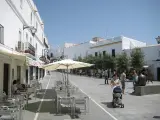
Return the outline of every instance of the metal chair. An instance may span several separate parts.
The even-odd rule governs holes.
[[[74,116],[75,114],[75,109],[74,102],[74,98],[72,97],[59,97],[57,103],[57,113],[61,112],[60,113],[61,115],[62,111],[62,108],[67,108],[67,111],[66,112],[71,115]]]
[[[75,98],[74,100],[74,104],[75,108],[80,108],[80,112],[85,114],[89,112],[89,97],[83,97],[79,98]]]

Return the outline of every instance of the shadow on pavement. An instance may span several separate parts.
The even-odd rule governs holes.
[[[40,99],[43,99],[41,98],[45,99],[55,99],[56,97],[56,93],[54,89],[47,89],[48,90],[45,89],[42,89],[39,94],[38,93],[36,97]],[[45,90],[46,90],[46,92],[45,97],[44,94]],[[42,97],[44,96],[44,98]]]
[[[110,85],[108,84],[98,84],[101,85]]]
[[[152,118],[159,119],[160,119],[160,116],[155,116]]]
[[[40,111],[38,111],[40,103],[42,103],[40,101],[38,102],[28,104],[28,105],[26,109],[28,111],[30,111],[36,113],[36,112],[43,113],[48,113],[52,114],[56,113],[56,108],[53,100],[51,101],[43,101]]]
[[[41,102],[41,101],[31,103],[30,102],[26,108],[26,110],[30,111],[35,113],[38,112],[42,113],[47,112],[51,114],[57,113],[56,112],[56,106],[54,100],[56,98],[56,94],[55,90],[51,89],[44,89],[40,91],[40,95],[39,93],[36,97],[40,99],[41,99],[43,98],[44,100],[42,103],[40,111],[37,111]],[[44,94],[43,93],[45,92],[46,91],[45,97]],[[44,99],[43,97],[44,96]]]
[[[109,108],[113,108],[112,103],[113,102],[100,102]]]
[[[61,105],[61,111],[60,115],[59,112],[57,115],[57,108],[55,98],[56,100],[56,93],[54,89],[47,89],[46,92],[45,97],[44,94],[41,94],[37,95],[37,98],[42,99],[42,98],[45,100],[43,100],[42,104],[41,101],[30,103],[28,105],[26,108],[26,110],[32,112],[37,113],[37,112],[41,113],[45,113],[54,114],[57,116],[58,114],[58,116],[62,116],[67,114],[70,115],[71,119],[73,117],[68,113],[71,113],[71,110],[69,108],[65,107],[62,107]],[[77,108],[75,112],[78,113],[80,113],[80,109]],[[38,110],[41,103],[41,107],[39,111]],[[78,118],[78,116],[74,116],[77,118]],[[46,90],[41,90],[44,91]],[[44,98],[43,97],[44,95]]]

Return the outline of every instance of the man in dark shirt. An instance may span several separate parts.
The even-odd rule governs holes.
[[[136,81],[136,86],[145,86],[146,84],[146,76],[144,75],[144,71],[142,71],[139,76],[138,79],[137,83]]]

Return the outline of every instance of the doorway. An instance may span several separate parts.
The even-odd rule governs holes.
[[[36,78],[38,81],[38,67],[36,67]]]
[[[160,67],[158,68],[157,69],[157,80],[160,81]]]
[[[9,81],[9,64],[5,63],[4,64],[3,77],[3,90],[6,94],[7,95],[8,95],[8,91]]]
[[[17,80],[21,81],[21,66],[17,66]]]
[[[28,69],[26,69],[26,82],[28,85]]]

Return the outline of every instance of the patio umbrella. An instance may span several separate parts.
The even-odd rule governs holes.
[[[51,70],[64,69],[68,69],[66,70],[71,69],[80,68],[93,66],[95,64],[83,63],[85,62],[74,61],[70,59],[67,59],[59,61],[52,63],[48,64],[44,66],[41,67],[44,68],[47,70]]]
[[[48,64],[42,67],[43,68],[47,70],[52,70],[63,69],[67,69],[67,84],[68,86],[68,81],[69,83],[68,78],[68,70],[71,69],[80,68],[93,66],[95,64],[83,63],[85,62],[74,61],[70,59],[67,59],[59,61],[52,63]]]

